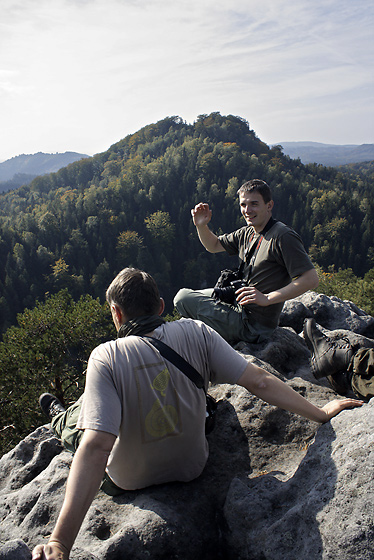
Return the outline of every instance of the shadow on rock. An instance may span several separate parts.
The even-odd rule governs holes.
[[[323,544],[319,528],[318,515],[334,495],[337,472],[331,456],[331,443],[335,436],[333,428],[329,425],[318,433],[315,441],[292,478],[284,482],[280,481],[271,473],[247,480],[238,478],[234,480],[229,491],[224,509],[229,530],[227,537],[230,542],[230,559],[241,560],[269,560],[283,558],[290,560],[299,560],[303,558],[310,560],[322,559]]]
[[[366,436],[373,431],[374,398],[370,403],[359,410],[347,410],[319,429],[315,439],[293,476],[288,480],[282,481],[272,473],[256,478],[236,478],[230,487],[224,509],[227,525],[226,539],[228,544],[229,559],[242,560],[297,560],[303,559],[314,560],[330,559],[339,560],[355,559],[360,560],[371,560],[374,556],[374,507],[372,485],[374,470],[374,454],[371,439]]]

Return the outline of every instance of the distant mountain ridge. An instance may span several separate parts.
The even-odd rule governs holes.
[[[22,154],[0,163],[0,193],[29,183],[37,176],[55,172],[64,167],[74,162],[91,156],[74,152],[68,151],[64,153],[58,153],[52,154],[39,152],[35,154]]]
[[[322,164],[328,166],[336,166],[369,161],[374,160],[374,144],[368,144],[356,145],[352,144],[344,145],[327,144],[316,142],[299,141],[301,142],[280,142],[276,145],[281,145],[285,154],[294,159],[300,158],[302,164],[313,163]]]

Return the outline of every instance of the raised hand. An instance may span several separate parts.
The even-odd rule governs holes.
[[[207,225],[210,221],[212,216],[212,212],[209,208],[209,205],[205,203],[199,203],[191,210],[191,214],[193,219],[193,222],[196,227]]]

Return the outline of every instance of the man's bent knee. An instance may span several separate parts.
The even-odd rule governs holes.
[[[178,308],[178,304],[179,306],[187,296],[190,291],[191,293],[191,290],[186,288],[183,288],[178,291],[173,300],[174,306]]]
[[[189,296],[193,290],[187,288],[183,288],[179,290],[174,298],[173,303],[175,307],[180,314],[185,317],[189,317],[190,316],[187,311],[185,304],[188,299]]]

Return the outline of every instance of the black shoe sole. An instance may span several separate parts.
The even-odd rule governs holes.
[[[43,393],[39,398],[39,403],[41,408],[43,412],[48,418],[50,420],[62,412],[65,412],[65,409],[59,399],[53,395],[49,393]]]

